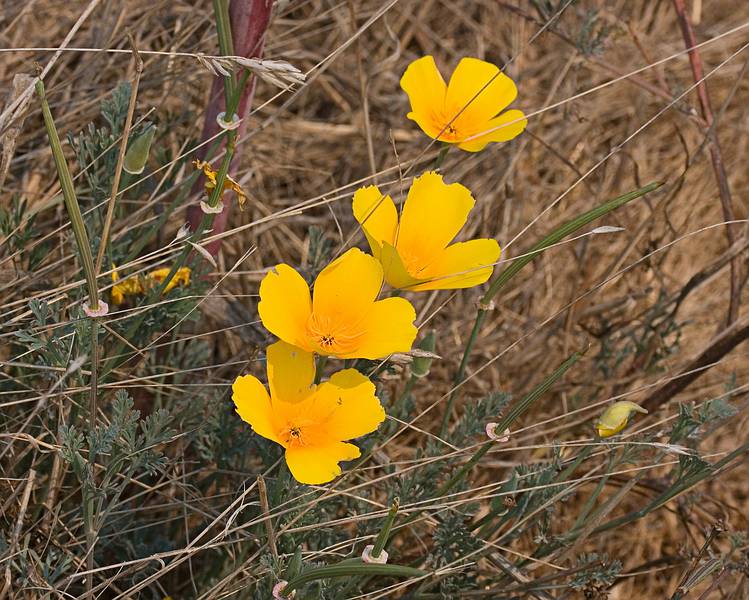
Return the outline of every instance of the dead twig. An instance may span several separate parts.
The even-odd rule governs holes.
[[[710,144],[709,150],[713,169],[718,186],[719,195],[724,219],[728,221],[734,221],[734,214],[730,189],[716,130],[713,126],[714,118],[705,80],[700,51],[694,47],[697,45],[696,39],[690,18],[686,11],[685,0],[673,0],[674,5],[688,52],[690,65],[695,83],[702,116],[708,129],[707,133]],[[726,320],[726,326],[730,326],[738,318],[741,289],[741,275],[739,258],[735,257],[730,262],[730,283],[731,289],[728,314]],[[736,230],[734,225],[728,225],[726,231],[729,245],[733,245],[736,239]]]
[[[727,354],[741,343],[749,338],[749,318],[744,318],[728,327],[704,350],[682,370],[682,374],[675,377],[653,392],[642,404],[648,411],[653,411],[667,402],[701,376],[708,370],[710,365],[716,364]]]

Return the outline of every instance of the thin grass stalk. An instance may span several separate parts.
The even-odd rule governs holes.
[[[107,246],[122,174],[130,131],[132,126],[140,80],[143,68],[143,62],[138,53],[132,36],[128,36],[132,47],[135,70],[131,84],[131,90],[126,118],[122,133],[119,151],[110,198],[109,200],[95,265],[95,272],[97,276],[101,271],[102,263]]]

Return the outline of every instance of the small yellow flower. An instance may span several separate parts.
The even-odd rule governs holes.
[[[413,324],[416,316],[414,308],[406,299],[395,297],[376,300],[383,282],[383,268],[376,259],[353,247],[324,268],[315,280],[312,298],[306,280],[288,264],[279,264],[265,276],[260,286],[258,311],[264,326],[282,340],[308,351],[340,358],[378,359],[397,352],[409,352],[418,330]]]
[[[149,272],[143,277],[134,276],[122,279],[113,264],[112,280],[115,284],[112,288],[110,292],[112,303],[118,306],[122,304],[127,296],[135,296],[144,294],[149,289],[154,286],[162,283],[169,273],[171,269],[168,267],[160,268]],[[165,288],[164,293],[166,294],[179,284],[188,285],[190,281],[191,269],[187,267],[181,267],[175,274]]]
[[[360,456],[360,449],[347,441],[375,431],[385,418],[385,413],[375,393],[375,387],[369,379],[354,369],[346,369],[333,374],[329,381],[314,386],[315,369],[313,355],[280,340],[267,348],[267,374],[270,394],[256,377],[249,375],[237,377],[233,385],[233,399],[238,414],[257,434],[283,446],[288,467],[295,479],[303,484],[320,484],[328,482],[341,474],[340,461],[354,460]]]
[[[110,292],[112,303],[118,306],[124,302],[126,296],[131,296],[143,293],[143,287],[140,281],[137,277],[129,277],[123,280],[120,277],[116,267],[112,265],[113,270],[111,276],[114,285]]]
[[[517,97],[517,89],[514,82],[493,64],[474,58],[463,58],[454,71],[447,86],[438,70],[432,56],[426,56],[416,60],[409,65],[401,79],[401,87],[409,97],[411,108],[408,118],[416,122],[429,137],[453,144],[466,151],[475,152],[482,150],[488,143],[508,141],[521,133],[528,123],[520,110],[510,110],[499,114]]]
[[[203,171],[206,181],[204,185],[205,191],[209,198],[216,186],[218,174],[207,161],[194,160],[192,164],[198,169]],[[231,190],[236,193],[240,209],[242,211],[247,200],[247,196],[239,184],[227,174],[225,177],[223,185],[223,191]]]
[[[648,414],[647,410],[635,403],[628,401],[620,401],[611,405],[604,411],[595,424],[598,434],[602,438],[610,437],[620,432],[625,428],[632,413],[636,412]]]
[[[187,267],[182,267],[177,270],[172,278],[166,286],[164,290],[165,295],[175,287],[180,284],[187,286],[190,282],[191,269]],[[170,271],[170,267],[165,267],[149,272],[146,276],[147,280],[153,284],[151,285],[160,285],[168,275]]]
[[[464,242],[450,243],[464,225],[475,202],[469,190],[458,183],[445,184],[441,176],[434,172],[428,172],[414,179],[399,219],[396,207],[390,196],[383,196],[376,186],[361,188],[354,193],[353,206],[354,216],[362,226],[374,255],[382,263],[386,281],[393,287],[417,291],[464,288],[475,286],[487,281],[500,254],[499,244],[494,239],[477,239]]]

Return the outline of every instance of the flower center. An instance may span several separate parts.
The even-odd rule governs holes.
[[[358,345],[360,337],[363,335],[364,331],[351,331],[346,328],[347,323],[343,324],[325,315],[317,315],[313,313],[308,320],[306,326],[307,334],[313,345],[317,346],[320,352],[327,355],[341,355],[349,353],[355,349]]]
[[[291,425],[281,431],[279,436],[285,443],[286,447],[298,447],[306,445],[301,426]]]
[[[398,253],[405,268],[408,274],[415,278],[419,278],[421,273],[427,266],[424,262],[422,257],[416,254],[405,251],[401,249],[398,249]]]
[[[466,136],[461,136],[458,132],[456,115],[460,112],[459,109],[455,109],[455,110],[440,112],[433,115],[433,120],[434,126],[437,130],[442,132],[438,139],[441,140],[451,142],[456,142],[461,140]]]

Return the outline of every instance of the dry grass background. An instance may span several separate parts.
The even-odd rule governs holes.
[[[233,211],[217,267],[208,277],[219,286],[202,306],[201,319],[179,335],[197,335],[211,346],[210,366],[189,375],[184,386],[169,386],[165,395],[191,395],[197,385],[228,386],[252,355],[257,336],[236,313],[254,319],[258,283],[265,269],[280,261],[301,264],[309,252],[308,226],[317,225],[340,247],[354,229],[349,199],[360,182],[374,181],[397,196],[406,185],[397,174],[417,159],[415,173],[427,167],[438,152],[406,117],[407,99],[397,84],[406,65],[416,57],[432,53],[445,74],[464,56],[477,56],[507,66],[520,91],[516,106],[532,115],[527,132],[509,144],[490,146],[478,155],[451,151],[442,168],[448,181],[459,181],[472,190],[478,204],[465,235],[497,237],[507,258],[517,256],[552,228],[604,201],[650,181],[663,180],[668,185],[597,223],[625,227],[623,232],[587,237],[549,250],[502,293],[480,336],[456,410],[481,395],[502,389],[522,396],[573,350],[592,344],[583,362],[524,418],[507,451],[489,455],[474,485],[500,480],[512,465],[541,458],[551,442],[587,439],[602,401],[620,394],[639,402],[702,351],[725,322],[730,290],[727,265],[694,289],[678,309],[679,347],[654,366],[654,356],[675,341],[675,333],[651,334],[606,375],[602,370],[601,348],[624,349],[628,332],[643,332],[660,297],[677,294],[691,277],[723,257],[728,245],[725,226],[710,227],[724,220],[694,91],[663,109],[694,83],[672,2],[647,0],[574,1],[548,30],[539,34],[539,15],[531,2],[485,0],[355,1],[296,0],[280,3],[267,38],[265,57],[285,59],[311,75],[294,99],[261,81],[247,133],[239,142],[235,173],[251,198],[246,212]],[[682,507],[681,500],[625,528],[588,540],[584,548],[621,559],[627,574],[610,590],[610,598],[668,598],[711,525],[723,517],[733,531],[747,530],[749,506],[746,463],[701,487],[699,506]],[[31,103],[0,198],[7,207],[13,193],[28,201],[41,233],[50,235],[53,250],[35,274],[18,271],[6,255],[0,265],[4,341],[30,317],[25,305],[32,296],[68,303],[66,286],[76,273],[66,222],[39,109]],[[69,43],[72,48],[128,48],[126,33],[133,34],[139,50],[217,54],[211,6],[201,2],[129,0],[99,3]],[[435,406],[385,448],[390,461],[409,460],[439,428],[451,380],[472,325],[478,290],[414,295],[420,322],[437,331],[439,360],[414,392],[418,412]],[[145,54],[136,118],[149,110],[173,156],[190,140],[198,139],[212,76],[191,57]],[[130,73],[130,56],[107,52],[63,52],[45,81],[59,131],[75,133],[97,117],[99,104]],[[54,53],[5,49],[58,46],[90,2],[5,1],[0,16],[0,90],[9,90],[13,76],[46,64]],[[749,55],[743,51],[707,79],[737,220],[748,218],[749,80],[744,74]],[[630,430],[665,430],[678,402],[701,401],[723,394],[731,376],[740,390],[747,380],[749,347],[743,343],[691,385]],[[696,30],[699,43],[749,22],[749,4],[730,0],[703,0]],[[701,449],[704,454],[725,452],[746,441],[747,411],[742,409],[732,422],[709,437]],[[699,49],[708,73],[749,40],[748,28]],[[6,461],[0,482],[8,523],[15,522],[23,477]],[[746,598],[740,574],[730,573],[709,590],[710,580],[689,597]],[[592,9],[599,15],[593,32],[608,29],[595,53],[581,52],[583,23]],[[658,489],[659,469],[635,488],[620,509],[632,510]],[[234,498],[232,490],[215,490],[217,497],[199,504],[216,515]],[[354,31],[352,10],[358,27],[380,10],[383,15],[340,53]],[[578,98],[603,83],[676,54],[674,58]],[[137,380],[128,386],[143,409],[153,390],[139,388]],[[185,218],[178,210],[161,238],[168,242]],[[140,374],[134,362],[117,374],[121,383]],[[137,223],[127,220],[114,223],[114,238]],[[385,387],[396,395],[404,383],[394,377]],[[369,132],[362,107],[362,85],[367,100]],[[304,203],[311,206],[296,213],[276,215]],[[738,407],[747,405],[744,391],[733,397]],[[624,476],[611,482],[611,494],[628,479]],[[3,341],[2,361],[14,359]],[[156,205],[163,207],[171,199],[167,190]],[[563,504],[556,518],[569,519]],[[665,555],[674,561],[649,565]],[[237,264],[253,245],[257,250]]]

